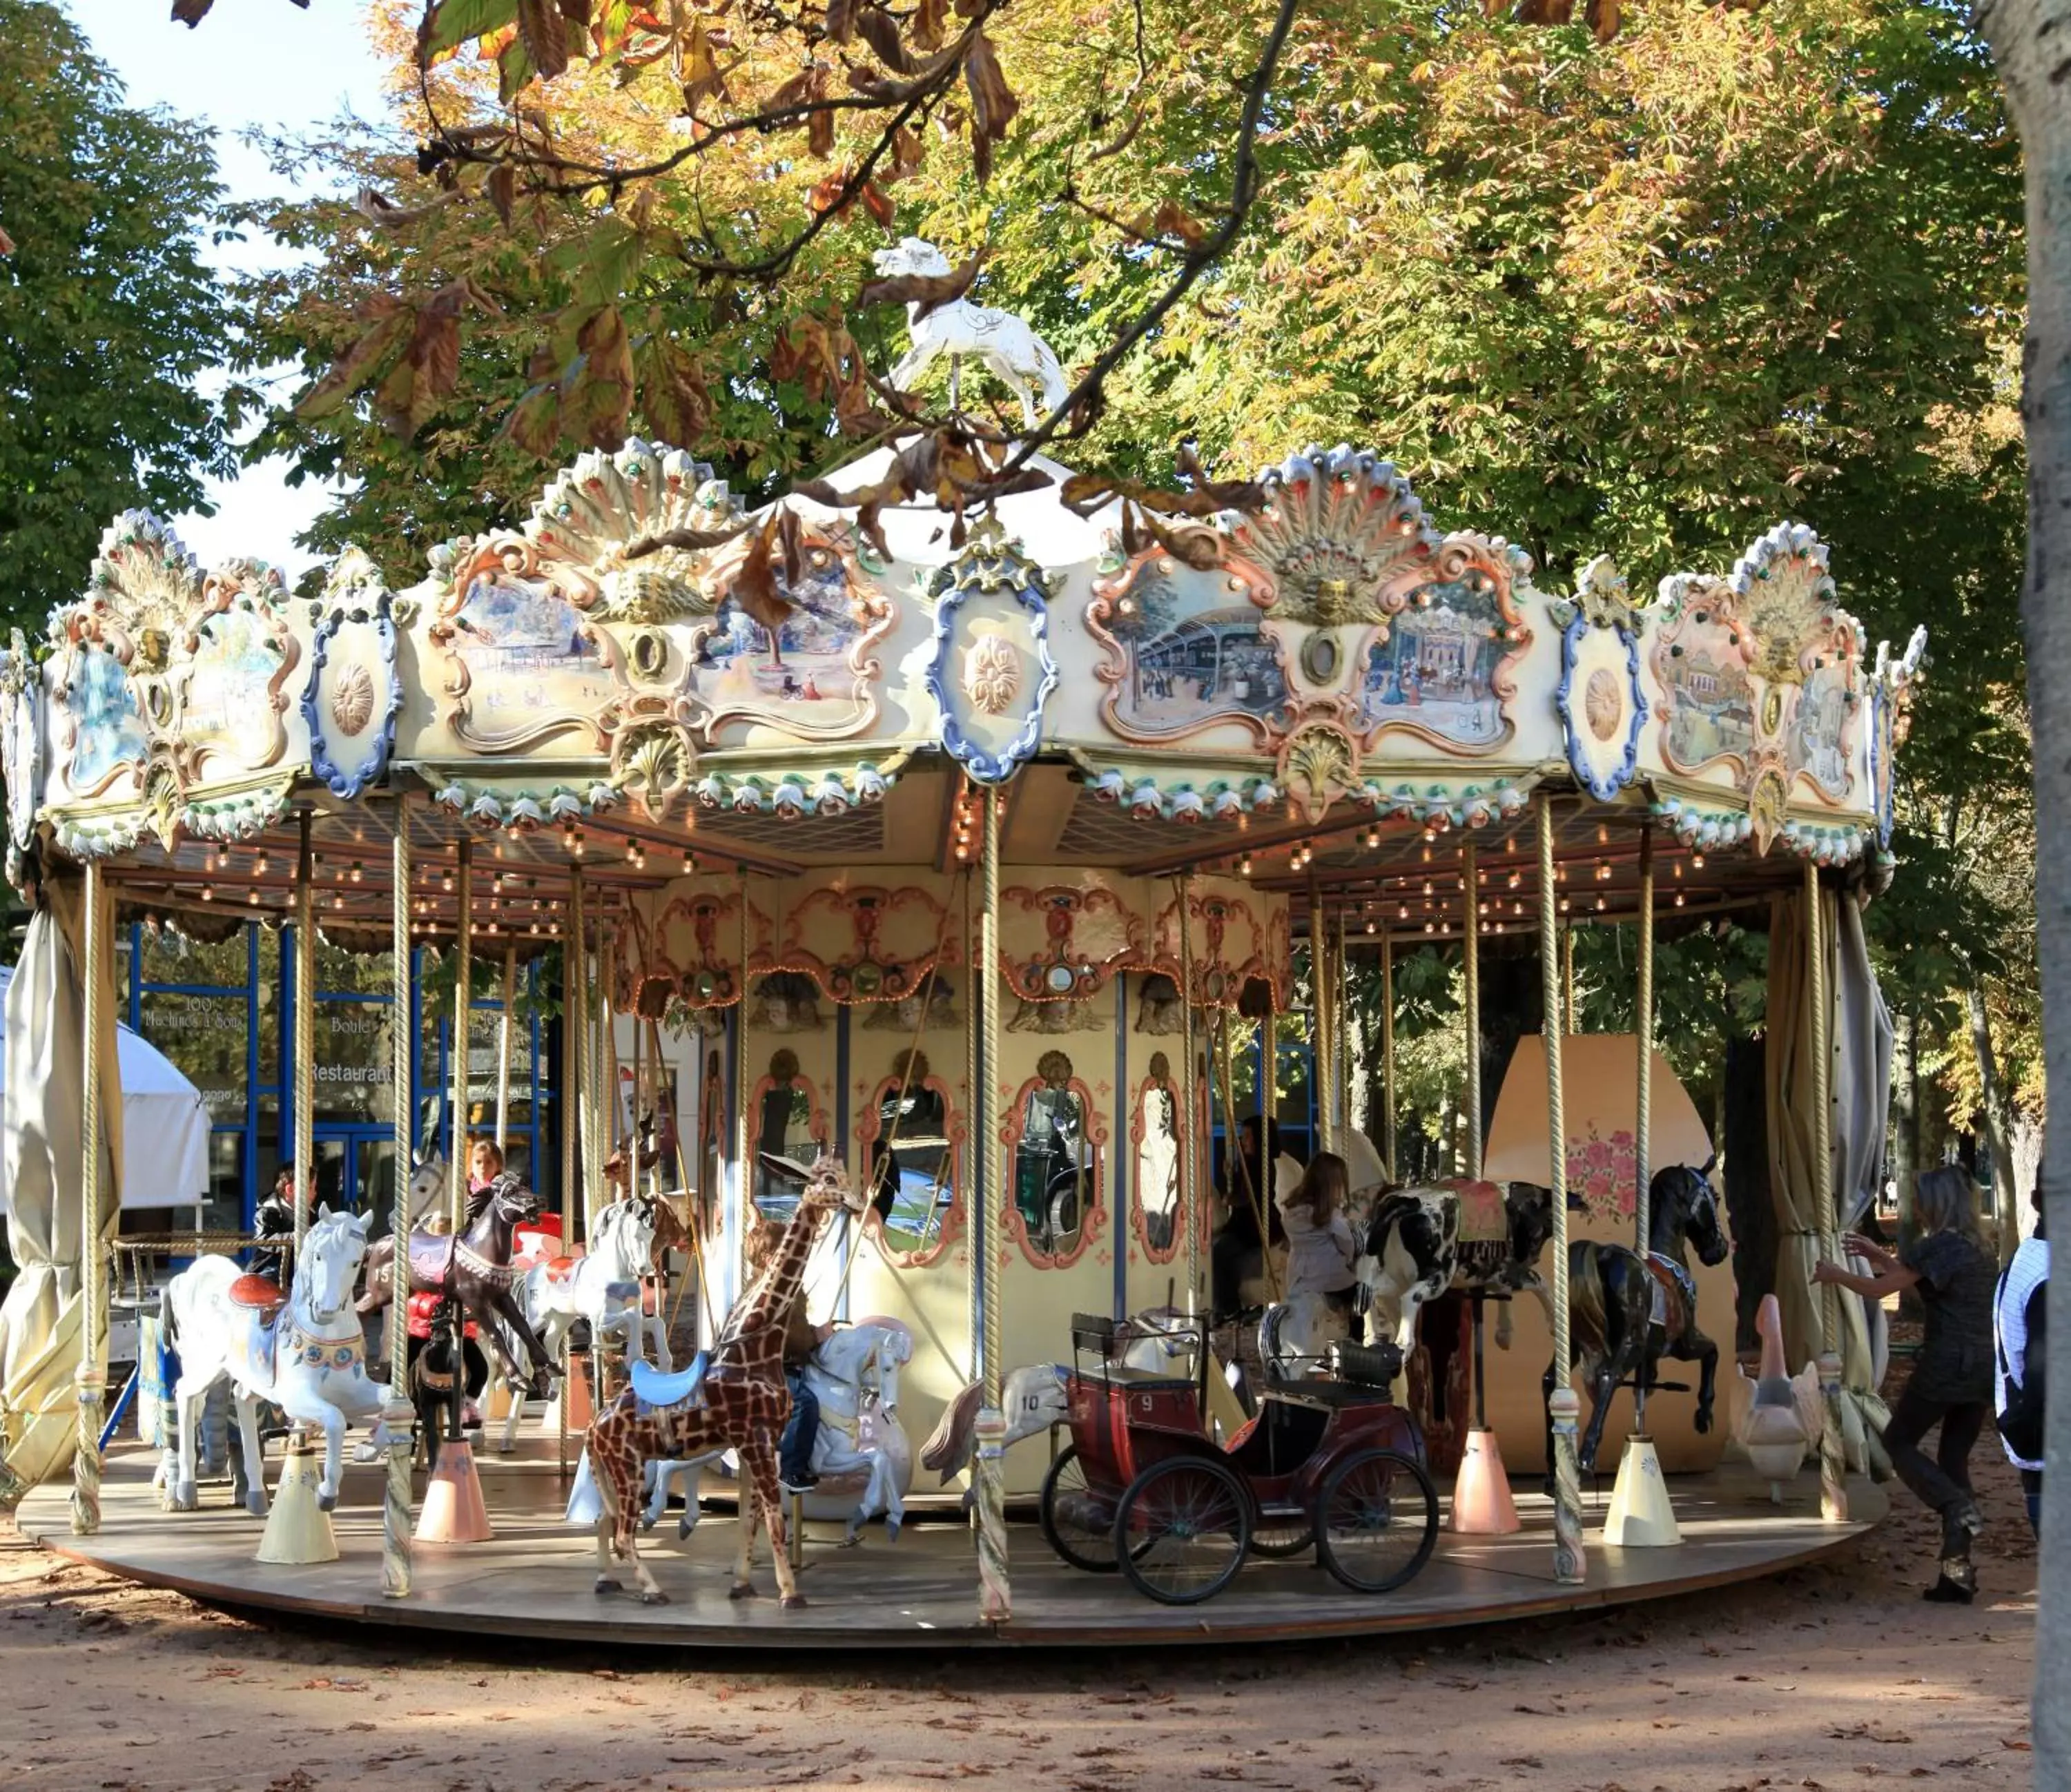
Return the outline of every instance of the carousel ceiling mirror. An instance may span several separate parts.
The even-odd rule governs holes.
[[[757,1085],[748,1105],[753,1134],[753,1191],[757,1208],[765,1218],[787,1223],[796,1210],[804,1185],[802,1178],[769,1163],[771,1155],[810,1166],[829,1138],[825,1112],[814,1087],[801,1072],[797,1053],[785,1047],[773,1052],[766,1074]]]
[[[1089,1089],[1076,1075],[1068,1055],[1054,1048],[1041,1055],[1036,1076],[1022,1085],[1006,1130],[1013,1179],[1004,1218],[1031,1261],[1040,1267],[1063,1267],[1077,1261],[1098,1234],[1104,1217],[1102,1146],[1106,1142]]]
[[[1167,1055],[1162,1051],[1152,1054],[1148,1072],[1138,1088],[1130,1133],[1134,1151],[1133,1221],[1140,1248],[1151,1263],[1170,1263],[1177,1254],[1180,1191],[1181,1147],[1178,1093],[1172,1081]]]
[[[857,1126],[857,1138],[869,1179],[871,1206],[882,1224],[880,1244],[890,1259],[904,1268],[938,1261],[961,1235],[964,1221],[962,1146],[966,1131],[946,1083],[932,1072],[925,1053],[908,1048],[894,1053],[888,1072],[876,1086]]]

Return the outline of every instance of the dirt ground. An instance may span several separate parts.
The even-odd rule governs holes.
[[[1983,1593],[1971,1608],[1922,1603],[1938,1532],[1901,1489],[1892,1520],[1835,1558],[1761,1585],[1603,1614],[1388,1643],[1204,1652],[855,1660],[683,1658],[671,1664],[485,1642],[465,1657],[362,1646],[308,1626],[253,1623],[56,1560],[9,1536],[0,1551],[0,1787],[329,1792],[359,1787],[427,1792],[625,1792],[819,1786],[901,1790],[967,1782],[1083,1792],[1223,1783],[1259,1789],[1418,1787],[1437,1792],[1528,1785],[1549,1792],[1827,1792],[1917,1779],[1959,1789],[2027,1786],[2036,1559],[2017,1486],[1988,1431],[1975,1464],[1989,1526],[1978,1548]]]

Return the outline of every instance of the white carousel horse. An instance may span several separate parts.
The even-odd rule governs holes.
[[[982,306],[961,297],[928,309],[916,302],[907,306],[912,347],[889,375],[889,382],[896,390],[909,391],[912,383],[941,353],[977,358],[1004,383],[1021,402],[1026,424],[1032,428],[1040,419],[1033,398],[1040,392],[1045,412],[1054,412],[1064,402],[1068,390],[1056,355],[1025,320],[1007,311]],[[945,277],[953,272],[950,263],[938,248],[921,238],[906,237],[897,246],[874,252],[875,270],[881,276]]]
[[[643,1315],[641,1279],[651,1269],[657,1229],[653,1202],[643,1195],[614,1202],[601,1211],[583,1257],[572,1262],[537,1262],[527,1273],[518,1293],[524,1313],[551,1357],[558,1361],[563,1341],[577,1318],[588,1321],[593,1339],[615,1334],[622,1340],[628,1360],[643,1355],[648,1339],[653,1338],[658,1366],[665,1374],[674,1368],[663,1324],[650,1325]],[[498,1445],[498,1454],[511,1454],[523,1404],[523,1389],[510,1386],[499,1363],[492,1372],[492,1385],[501,1382],[510,1396],[509,1409]]]
[[[860,1476],[860,1499],[848,1515],[846,1541],[853,1542],[870,1518],[884,1513],[888,1540],[896,1540],[904,1521],[904,1493],[911,1482],[912,1453],[896,1416],[899,1369],[912,1360],[912,1332],[896,1321],[870,1318],[839,1330],[815,1351],[803,1372],[803,1380],[819,1401],[821,1417],[810,1462],[820,1486],[803,1497],[806,1517],[835,1516]]]
[[[1176,1308],[1161,1307],[1140,1312],[1118,1329],[1111,1365],[1182,1379],[1192,1379],[1195,1322]],[[1069,1421],[1068,1366],[1056,1363],[1024,1366],[1009,1372],[1002,1380],[1001,1410],[1007,1425],[1002,1450]],[[974,1447],[976,1417],[981,1404],[982,1384],[973,1382],[953,1395],[937,1426],[923,1446],[920,1458],[922,1466],[938,1472],[945,1486],[970,1463]]]
[[[1327,1359],[1331,1343],[1350,1340],[1351,1322],[1343,1310],[1318,1294],[1304,1293],[1268,1307],[1260,1318],[1257,1334],[1259,1356],[1275,1379],[1284,1380],[1328,1375]]]
[[[245,1503],[255,1516],[266,1511],[257,1421],[258,1402],[270,1400],[295,1421],[322,1428],[326,1444],[318,1503],[325,1511],[334,1507],[339,1491],[343,1437],[348,1420],[374,1418],[377,1445],[386,1441],[379,1418],[386,1392],[366,1374],[363,1336],[354,1296],[367,1245],[366,1217],[330,1210],[320,1206],[297,1259],[291,1290],[283,1304],[264,1279],[248,1276],[228,1257],[204,1256],[171,1280],[165,1292],[162,1314],[166,1337],[180,1358],[176,1441],[162,1464],[169,1507],[186,1511],[196,1507],[195,1437],[203,1403],[212,1387],[228,1379],[236,1402],[248,1484]]]
[[[405,1187],[403,1206],[408,1221],[400,1230],[405,1237],[410,1231],[426,1225],[434,1216],[445,1213],[446,1161],[442,1153],[435,1153],[416,1166]]]
[[[873,1318],[839,1330],[814,1351],[803,1376],[820,1404],[821,1419],[810,1460],[820,1486],[803,1496],[803,1516],[817,1520],[847,1518],[847,1540],[853,1542],[869,1519],[883,1511],[888,1539],[896,1539],[904,1522],[904,1495],[911,1484],[912,1452],[897,1416],[899,1370],[912,1359],[912,1332],[899,1321]],[[722,1464],[729,1452],[721,1450],[691,1458],[652,1464],[653,1486],[642,1523],[651,1529],[666,1509],[672,1483],[687,1477],[679,1537],[688,1537],[698,1520],[696,1475],[708,1465]],[[860,1494],[851,1510],[850,1495]]]

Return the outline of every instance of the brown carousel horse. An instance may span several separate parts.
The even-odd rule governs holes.
[[[795,1216],[778,1234],[769,1259],[728,1314],[710,1353],[677,1377],[650,1375],[643,1363],[634,1365],[630,1385],[597,1417],[588,1434],[587,1450],[602,1504],[597,1535],[599,1595],[623,1590],[609,1571],[613,1554],[631,1566],[643,1603],[664,1603],[666,1598],[640,1558],[637,1542],[644,1462],[679,1461],[728,1448],[737,1450],[741,1466],[741,1511],[732,1598],[753,1597],[752,1551],[758,1524],[769,1528],[781,1603],[788,1609],[804,1605],[787,1556],[787,1530],[778,1481],[777,1448],[792,1404],[782,1361],[787,1319],[799,1294],[812,1245],[826,1216],[840,1208],[860,1216],[867,1204],[863,1191],[851,1186],[840,1160],[824,1152],[808,1172],[780,1158],[765,1160],[806,1177]]]
[[[530,1383],[535,1398],[549,1395],[553,1363],[515,1298],[515,1288],[523,1273],[511,1261],[516,1226],[539,1216],[539,1198],[508,1171],[470,1198],[465,1229],[457,1235],[416,1229],[408,1235],[407,1266],[408,1292],[446,1297],[459,1303],[503,1360],[506,1373],[515,1384],[528,1380],[511,1353],[506,1336],[522,1344],[531,1363]],[[355,1306],[362,1314],[380,1310],[393,1295],[394,1235],[375,1242],[367,1252],[366,1286]]]
[[[1650,1183],[1650,1249],[1646,1256],[1622,1245],[1582,1240],[1569,1245],[1571,1359],[1584,1363],[1592,1411],[1577,1453],[1582,1473],[1593,1473],[1612,1396],[1622,1384],[1655,1390],[1662,1357],[1700,1364],[1696,1430],[1707,1433],[1712,1421],[1719,1347],[1697,1326],[1696,1285],[1685,1261],[1685,1246],[1694,1245],[1700,1261],[1708,1268],[1724,1261],[1729,1248],[1707,1163],[1701,1169],[1672,1165],[1655,1173]],[[1559,1365],[1549,1363],[1544,1376],[1550,1494],[1552,1452],[1550,1404]]]

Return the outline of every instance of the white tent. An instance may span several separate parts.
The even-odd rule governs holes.
[[[117,1026],[117,1050],[123,1099],[121,1195],[125,1209],[158,1208],[195,1205],[207,1199],[210,1119],[197,1088],[154,1046],[126,1026]],[[0,967],[0,995],[13,977],[12,967]],[[5,1211],[12,1191],[0,1187],[0,1211]],[[0,1081],[6,1075],[4,1039],[0,1039]]]

